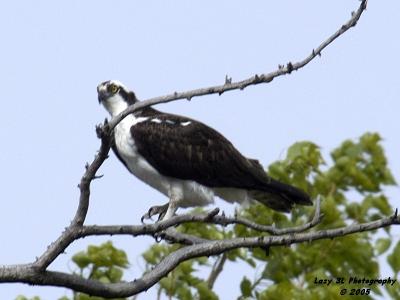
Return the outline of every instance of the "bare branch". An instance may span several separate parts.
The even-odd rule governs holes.
[[[93,235],[129,235],[134,236],[149,235],[153,236],[163,231],[163,235],[162,238],[171,242],[177,242],[176,239],[186,241],[182,244],[192,244],[207,241],[196,237],[195,239],[172,230],[165,231],[164,230],[181,224],[193,222],[209,223],[224,226],[232,224],[240,224],[255,230],[268,233],[274,235],[278,235],[302,232],[315,226],[321,221],[322,215],[320,212],[320,199],[318,198],[316,202],[316,206],[313,219],[309,222],[303,225],[287,228],[277,228],[274,226],[268,226],[255,223],[243,218],[235,217],[227,217],[224,215],[217,215],[220,209],[216,208],[208,212],[196,214],[189,213],[189,214],[178,215],[166,220],[161,221],[153,224],[135,225],[121,225],[101,226],[93,225],[80,227],[75,234],[76,238],[80,238]]]
[[[167,241],[171,243],[177,243],[185,245],[191,245],[203,243],[209,240],[191,235],[178,232],[172,228],[168,228],[164,233],[162,238]]]
[[[184,247],[168,255],[152,270],[145,274],[139,279],[129,282],[124,282],[112,284],[105,284],[98,281],[83,278],[77,275],[73,275],[59,272],[45,271],[39,272],[31,265],[24,265],[0,267],[0,282],[22,282],[30,284],[41,285],[63,286],[84,293],[110,298],[131,296],[146,290],[150,288],[182,262],[196,257],[217,255],[227,251],[243,247],[252,248],[260,247],[265,248],[276,246],[286,246],[297,243],[309,242],[322,239],[330,239],[347,235],[358,232],[363,232],[400,224],[400,219],[396,214],[379,220],[361,224],[354,224],[344,227],[327,230],[322,230],[311,232],[273,236],[242,238],[236,238],[224,240],[209,241]]]
[[[101,136],[101,146],[92,163],[85,166],[85,172],[78,186],[80,190],[80,195],[79,204],[74,219],[57,240],[50,245],[47,249],[32,265],[39,270],[45,270],[57,257],[61,253],[77,238],[77,228],[80,228],[83,224],[89,207],[90,187],[91,181],[97,178],[96,173],[104,161],[107,159],[110,148],[110,143],[109,132],[104,132],[106,126],[103,126],[103,129],[98,126],[96,129],[98,136]],[[107,125],[106,121],[103,125]]]
[[[211,211],[199,214],[195,214],[189,213],[190,214],[177,215],[169,219],[160,221],[156,223],[152,224],[134,225],[124,225],[102,226],[93,225],[91,226],[84,226],[80,227],[77,233],[77,238],[80,238],[92,235],[130,235],[134,236],[147,235],[153,235],[174,226],[190,222],[208,222],[212,220],[219,211],[220,209],[216,208]]]
[[[248,86],[263,83],[269,83],[275,78],[284,75],[289,74],[302,68],[312,61],[315,57],[320,56],[322,51],[329,45],[348,30],[356,25],[362,14],[366,10],[367,4],[367,0],[362,0],[360,5],[356,12],[352,14],[351,18],[344,24],[333,34],[324,41],[316,48],[312,50],[311,54],[299,62],[293,63],[289,62],[284,66],[280,65],[277,70],[269,73],[257,75],[257,74],[247,79],[241,81],[235,82],[225,79],[225,84],[202,88],[184,92],[177,92],[167,95],[153,98],[139,102],[129,107],[111,120],[109,123],[109,128],[113,129],[121,120],[131,113],[148,106],[184,99],[190,100],[194,97],[215,94],[221,94],[227,91],[236,90],[242,90]]]
[[[272,235],[280,235],[284,234],[297,233],[305,231],[319,224],[323,216],[320,212],[320,198],[318,198],[315,203],[316,207],[313,219],[309,222],[303,225],[287,228],[276,228],[275,226],[271,226],[263,225],[252,222],[247,219],[235,216],[236,217],[216,216],[212,218],[212,223],[221,225],[236,224],[240,224],[252,229],[262,232],[268,233]]]

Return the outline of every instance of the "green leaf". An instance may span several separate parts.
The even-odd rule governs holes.
[[[40,297],[36,296],[33,297],[29,299],[26,297],[22,295],[18,295],[15,299],[16,300],[41,300]]]
[[[81,251],[77,253],[72,257],[72,261],[81,269],[83,269],[88,266],[91,262],[90,258],[88,256],[85,251]]]
[[[181,286],[177,288],[176,293],[177,297],[181,300],[192,300],[193,298],[193,296],[189,288],[182,286]]]
[[[180,269],[183,273],[187,275],[193,272],[194,271],[193,264],[193,260],[188,260],[190,261],[186,261],[180,264]]]
[[[389,264],[393,270],[396,275],[400,270],[400,241],[399,241],[393,250],[392,254],[390,254],[387,258],[387,260]]]
[[[115,283],[121,281],[123,275],[123,271],[120,268],[116,267],[112,267],[108,270],[107,275],[111,282]]]
[[[217,300],[219,299],[217,295],[211,290],[208,288],[207,284],[203,281],[197,285],[196,286],[200,299],[201,300]]]
[[[148,263],[154,265],[157,263],[157,258],[154,252],[154,250],[153,252],[151,248],[150,250],[149,250],[142,254],[142,256],[145,260]]]
[[[78,299],[76,300],[91,300],[91,297],[90,296],[85,294],[79,293],[76,298]]]
[[[255,268],[256,267],[256,263],[254,259],[250,258],[245,258],[244,261],[248,263],[251,267]]]
[[[377,252],[378,255],[380,255],[387,251],[389,248],[391,244],[391,239],[387,238],[379,238],[376,243],[375,248]]]
[[[251,297],[252,295],[252,285],[250,281],[247,277],[244,277],[241,282],[240,285],[241,292],[243,297]]]
[[[391,297],[391,299],[398,300],[400,300],[400,284],[397,283],[393,285],[385,285],[386,290]]]

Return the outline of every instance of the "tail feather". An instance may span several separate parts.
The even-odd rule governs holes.
[[[273,209],[278,211],[289,212],[294,205],[294,204],[305,205],[311,205],[313,204],[308,194],[301,190],[295,187],[278,181],[271,178],[267,187],[260,190],[252,190],[249,195],[254,199]]]

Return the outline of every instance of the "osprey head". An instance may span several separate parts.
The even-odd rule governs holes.
[[[97,87],[98,96],[99,104],[100,102],[113,117],[117,115],[128,107],[128,106],[133,104],[138,101],[134,93],[130,91],[120,82],[116,80],[111,80],[100,83]]]

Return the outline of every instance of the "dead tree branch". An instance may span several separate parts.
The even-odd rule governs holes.
[[[64,231],[58,239],[50,245],[44,253],[33,263],[33,267],[39,271],[45,270],[77,237],[76,233],[82,226],[86,217],[89,205],[90,189],[90,185],[92,181],[96,177],[96,173],[107,157],[110,150],[110,136],[109,132],[105,132],[100,127],[96,127],[97,133],[101,140],[101,146],[92,163],[86,166],[85,172],[78,186],[80,190],[79,204],[74,218],[69,226]]]
[[[309,242],[322,239],[330,239],[360,232],[369,231],[393,225],[400,225],[400,220],[396,211],[393,216],[387,217],[376,221],[360,224],[354,224],[344,227],[334,229],[275,236],[232,238],[234,239],[206,241],[181,248],[165,257],[155,268],[143,275],[140,279],[136,279],[130,282],[124,282],[112,284],[105,284],[98,281],[83,278],[77,275],[73,275],[65,273],[49,271],[38,271],[32,264],[12,266],[7,266],[0,268],[0,282],[22,282],[30,284],[41,285],[63,286],[78,291],[93,295],[112,298],[119,297],[125,297],[137,294],[150,288],[182,262],[196,257],[218,255],[227,251],[243,247],[250,248],[257,248],[255,247],[267,248],[273,246],[287,246],[298,243]]]
[[[367,0],[362,0],[360,5],[357,11],[353,12],[351,18],[316,48],[312,50],[308,56],[302,60],[294,63],[288,62],[285,66],[279,65],[277,70],[272,72],[258,75],[258,73],[247,79],[235,82],[226,79],[223,85],[212,86],[183,92],[177,92],[167,95],[153,98],[139,102],[129,107],[111,120],[108,126],[112,129],[125,117],[131,113],[148,106],[184,99],[190,100],[195,97],[214,94],[222,94],[225,92],[238,89],[241,90],[251,85],[271,82],[274,78],[289,74],[302,68],[318,56],[321,56],[322,51],[334,41],[342,35],[348,30],[356,25],[362,14],[366,10],[367,4]]]
[[[75,234],[76,239],[95,235],[128,235],[135,236],[148,235],[153,236],[163,231],[163,235],[162,238],[175,243],[174,238],[185,237],[182,235],[178,235],[172,230],[165,230],[181,224],[193,222],[208,223],[225,226],[233,224],[240,224],[252,229],[262,232],[268,233],[272,235],[279,235],[303,232],[317,225],[321,220],[323,216],[320,212],[320,199],[317,198],[315,212],[311,221],[305,224],[299,226],[286,228],[278,228],[274,226],[269,226],[261,225],[243,218],[237,217],[229,217],[222,215],[218,215],[219,209],[217,208],[208,212],[197,214],[188,214],[178,215],[166,220],[161,221],[153,224],[135,225],[121,225],[99,226],[95,225],[89,226],[83,226],[79,228]],[[205,240],[197,238],[195,243],[193,240],[190,244],[198,243]]]

